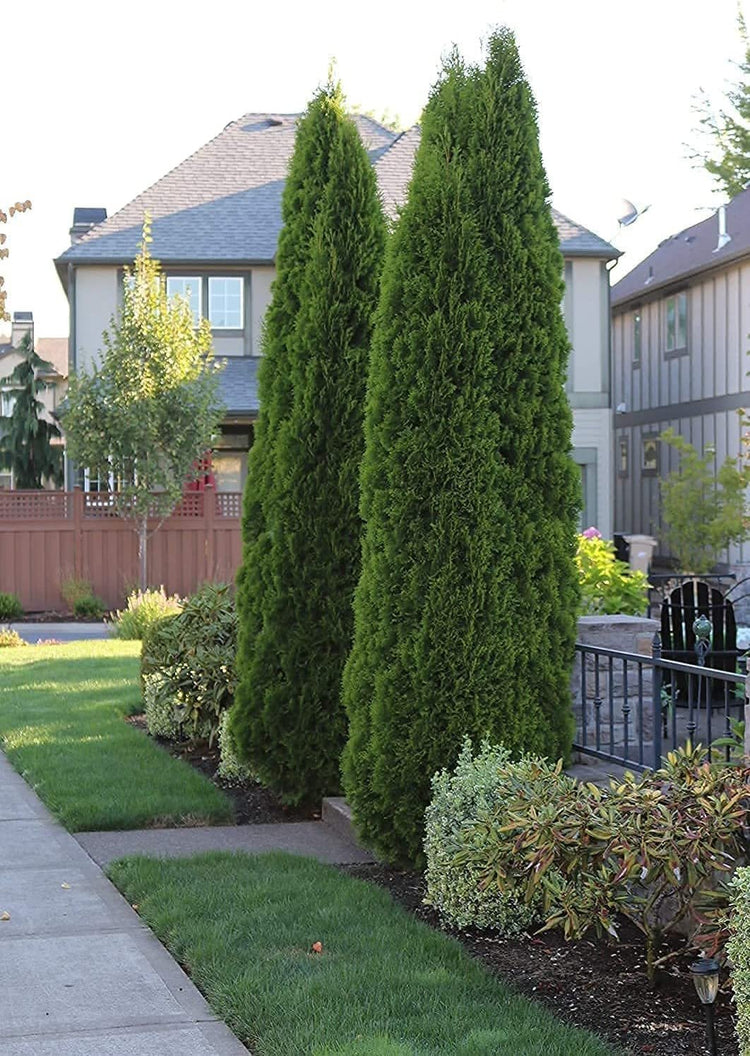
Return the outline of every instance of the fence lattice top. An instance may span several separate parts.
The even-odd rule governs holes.
[[[16,491],[0,491],[0,521],[74,520],[76,502],[80,502],[80,516],[85,519],[108,520],[119,520],[114,494],[105,491],[91,492],[38,491]],[[218,492],[208,489],[202,492],[187,492],[170,516],[175,519],[199,519],[211,515],[217,518],[238,520],[241,516],[242,494],[238,492]]]

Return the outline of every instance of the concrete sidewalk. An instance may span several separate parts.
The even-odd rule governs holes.
[[[3,1056],[187,1056],[247,1056],[247,1050],[215,1016],[192,983],[72,836],[60,827],[0,752],[0,913],[11,917],[0,922],[0,1051]]]
[[[320,821],[252,825],[133,830],[127,831],[86,832],[76,834],[75,839],[98,864],[103,866],[117,858],[134,854],[168,858],[185,857],[210,851],[240,851],[258,853],[275,850],[312,857],[329,864],[345,864],[371,862],[375,860],[369,852]]]

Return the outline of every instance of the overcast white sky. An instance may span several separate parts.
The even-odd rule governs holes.
[[[405,124],[416,120],[436,75],[442,52],[454,42],[471,58],[480,56],[480,42],[491,26],[506,23],[516,31],[526,71],[538,102],[542,147],[556,207],[627,251],[613,275],[613,282],[667,236],[705,217],[719,202],[706,175],[692,167],[683,144],[695,138],[691,101],[701,86],[718,97],[742,52],[736,26],[736,0],[456,0],[381,0],[368,4],[345,0],[289,0],[261,5],[231,0],[131,0],[127,5],[85,0],[25,0],[23,16],[5,20],[0,75],[3,87],[0,174],[0,207],[30,197],[34,208],[5,227],[12,256],[4,263],[10,310],[33,310],[39,336],[62,336],[68,333],[67,303],[51,260],[66,248],[74,206],[105,206],[111,214],[220,131],[230,121],[250,110],[292,112],[302,109],[334,58],[348,98],[368,111],[397,113]],[[624,196],[651,209],[633,228],[617,235],[618,201]]]

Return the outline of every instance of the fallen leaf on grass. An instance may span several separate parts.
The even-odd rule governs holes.
[[[317,941],[312,944],[311,948],[311,952],[321,954],[323,951],[323,945],[321,941]]]

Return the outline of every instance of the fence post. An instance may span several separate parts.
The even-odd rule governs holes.
[[[653,662],[652,677],[653,753],[654,770],[658,770],[661,766],[662,744],[662,709],[661,690],[662,686],[661,649],[661,639],[658,630],[654,635],[652,642],[652,658]]]
[[[215,577],[214,573],[215,555],[215,530],[216,496],[215,487],[211,484],[207,484],[203,494],[204,500],[205,545],[204,550],[206,566],[204,580],[213,581]]]
[[[76,485],[73,492],[74,549],[74,572],[75,578],[79,580],[83,578],[83,512],[84,496],[80,485]]]

